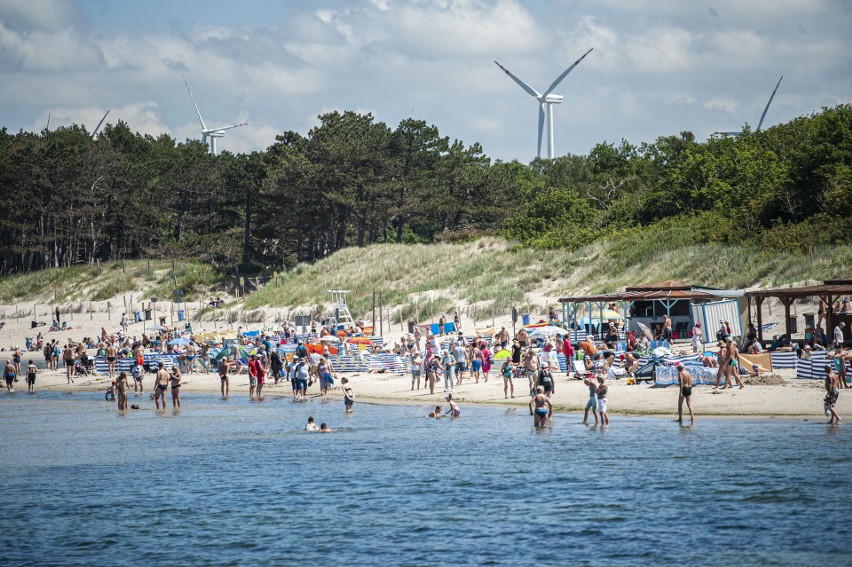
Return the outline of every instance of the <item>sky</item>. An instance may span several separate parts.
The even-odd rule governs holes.
[[[266,149],[282,131],[295,131],[306,136],[323,112],[351,110],[368,113],[393,128],[409,117],[437,126],[441,134],[469,145],[478,142],[491,159],[530,161],[536,156],[538,103],[495,66],[495,60],[540,92],[589,48],[594,49],[554,90],[565,98],[554,110],[555,155],[587,154],[596,143],[647,142],[688,130],[703,140],[716,131],[739,131],[746,122],[754,128],[779,77],[785,76],[764,122],[764,128],[852,100],[852,0],[252,0],[230,1],[204,0],[0,0],[0,125],[11,132],[43,130],[50,114],[50,128],[77,123],[91,130],[109,108],[108,122],[125,121],[135,131],[155,136],[165,132],[179,140],[200,137],[200,125],[182,78],[186,76],[207,127],[249,122],[219,140],[219,151],[244,152]]]

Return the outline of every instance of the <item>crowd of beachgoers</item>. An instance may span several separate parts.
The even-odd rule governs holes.
[[[461,385],[501,381],[504,400],[526,397],[537,426],[544,425],[553,413],[552,399],[560,382],[582,380],[589,396],[584,411],[584,421],[608,423],[607,402],[613,381],[622,380],[631,385],[641,379],[641,362],[672,346],[670,318],[651,333],[622,332],[616,319],[591,334],[569,323],[566,328],[552,310],[548,320],[509,332],[506,327],[465,335],[457,312],[450,332],[443,332],[448,318],[441,316],[435,334],[427,327],[416,326],[391,344],[364,336],[364,322],[358,321],[344,332],[318,321],[307,331],[287,322],[249,333],[238,327],[235,338],[222,340],[207,332],[201,339],[187,322],[173,328],[154,324],[138,335],[129,332],[132,324],[124,315],[114,333],[102,327],[99,336],[46,340],[41,332],[28,341],[28,350],[13,345],[4,372],[7,391],[12,392],[19,376],[25,377],[28,391],[35,392],[36,376],[42,371],[29,356],[42,356],[46,372],[64,373],[67,386],[81,379],[104,382],[105,398],[116,401],[120,410],[129,409],[128,392],[143,393],[145,376],[154,374],[154,385],[149,393],[158,409],[167,407],[167,394],[174,409],[181,406],[180,392],[186,375],[214,373],[219,376],[221,397],[229,397],[233,376],[248,377],[249,399],[263,399],[264,389],[289,386],[293,400],[300,401],[314,395],[325,396],[334,390],[343,395],[347,412],[351,410],[354,398],[352,383],[335,368],[336,354],[361,357],[373,354],[392,354],[403,359],[411,380],[411,391],[427,390],[432,395],[441,390],[450,408],[430,414],[460,416],[460,410],[453,394]],[[759,372],[740,365],[740,348],[751,354],[762,350],[752,325],[741,340],[733,340],[729,322],[720,321],[715,349],[706,347],[700,322],[681,345],[697,356],[702,366],[716,370],[716,389],[745,388],[744,377]],[[848,386],[846,367],[852,357],[843,349],[842,323],[834,332],[834,364],[825,367],[824,411],[834,424],[841,421],[835,410],[840,390]],[[682,421],[684,409],[694,421],[692,402],[693,382],[688,365],[677,364],[678,421]],[[152,361],[150,354],[168,355],[168,363]],[[781,342],[769,348],[792,349],[792,345]],[[107,368],[98,374],[95,359]],[[810,343],[799,351],[807,357]]]

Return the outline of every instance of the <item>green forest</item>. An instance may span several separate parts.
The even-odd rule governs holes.
[[[94,139],[82,126],[65,127],[38,133],[0,131],[0,273],[6,274],[114,260],[142,258],[193,258],[223,267],[241,263],[274,268],[316,261],[344,248],[380,242],[419,243],[463,241],[494,234],[531,247],[573,249],[593,241],[617,236],[620,244],[653,240],[673,247],[701,243],[730,243],[811,254],[815,246],[851,242],[846,220],[852,217],[852,105],[839,105],[757,133],[699,141],[689,132],[659,137],[654,143],[598,143],[584,156],[571,155],[528,163],[492,161],[479,145],[453,141],[423,120],[405,119],[394,129],[367,114],[333,112],[319,117],[319,124],[305,136],[285,131],[262,153],[210,155],[203,143],[136,134],[123,122],[107,125]]]

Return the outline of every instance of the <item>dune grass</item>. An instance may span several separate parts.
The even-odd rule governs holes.
[[[608,241],[592,243],[576,251],[530,249],[494,237],[458,244],[383,244],[362,248],[348,248],[314,264],[301,264],[280,277],[278,286],[271,282],[243,300],[233,302],[233,309],[256,313],[266,307],[330,312],[330,288],[350,289],[347,299],[352,315],[370,320],[374,290],[381,293],[385,317],[390,311],[393,322],[436,319],[443,313],[451,314],[456,306],[467,306],[468,317],[474,308],[479,321],[509,313],[513,307],[531,306],[535,312],[543,315],[545,303],[555,304],[558,298],[583,293],[601,293],[619,290],[624,286],[674,279],[694,284],[723,288],[771,287],[794,283],[814,283],[834,277],[848,277],[847,259],[852,256],[852,245],[817,247],[812,254],[721,244],[690,244],[680,232],[648,231],[621,235]],[[176,283],[187,301],[205,298],[212,287],[230,285],[230,275],[224,270],[192,260],[177,260],[173,274],[171,260],[139,260],[116,263],[51,270],[0,278],[0,302],[7,303],[57,297],[59,302],[101,300],[133,292],[170,301]]]

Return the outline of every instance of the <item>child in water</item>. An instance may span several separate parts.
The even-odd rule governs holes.
[[[116,401],[115,390],[116,392],[116,382],[112,380],[111,386],[106,390],[105,395],[105,401]]]
[[[452,418],[456,418],[460,417],[460,409],[458,405],[454,402],[452,394],[447,394],[446,400],[450,405],[450,407],[445,414],[449,414]]]
[[[440,405],[436,406],[434,411],[430,412],[427,417],[432,418],[441,418],[442,416],[442,409]]]

